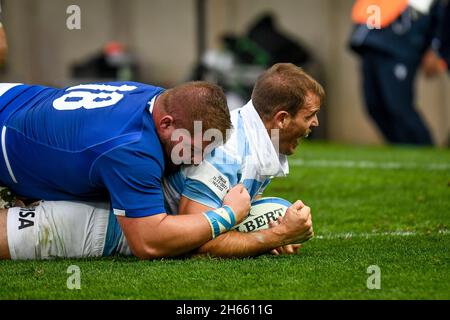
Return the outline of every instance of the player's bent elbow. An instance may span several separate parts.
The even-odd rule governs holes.
[[[167,252],[161,248],[156,247],[158,246],[145,244],[144,242],[140,242],[140,243],[132,245],[130,245],[130,248],[134,256],[138,257],[139,259],[146,260],[159,259],[164,258],[170,256],[170,253]]]
[[[156,215],[140,218],[135,218],[119,217],[119,221],[128,243],[128,245],[133,255],[141,259],[156,259],[166,257],[170,254],[167,249],[157,230],[161,222],[165,215]],[[153,230],[150,233],[149,230]]]

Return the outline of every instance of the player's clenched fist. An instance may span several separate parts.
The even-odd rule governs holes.
[[[280,228],[279,229],[284,238],[284,244],[295,243],[301,243],[306,241],[310,239],[313,235],[312,219],[311,215],[311,211],[310,207],[304,205],[302,201],[298,200],[292,206],[287,209],[286,213],[281,222],[276,228]]]
[[[238,184],[232,188],[224,198],[223,204],[231,207],[235,215],[236,224],[237,224],[243,221],[245,217],[247,217],[248,213],[250,209],[250,195],[242,184]]]

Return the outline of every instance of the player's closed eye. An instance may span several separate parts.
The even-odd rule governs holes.
[[[307,120],[311,120],[312,118],[318,114],[317,110],[316,112],[312,113],[312,114],[307,116],[306,118]]]

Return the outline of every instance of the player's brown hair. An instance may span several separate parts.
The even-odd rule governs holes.
[[[166,112],[174,117],[175,125],[178,128],[184,128],[188,130],[193,134],[194,126],[194,121],[202,121],[203,132],[209,129],[216,129],[220,131],[224,140],[226,139],[226,130],[232,127],[229,110],[227,103],[226,97],[221,87],[204,81],[194,81],[182,84],[168,90],[163,93],[163,106]]]
[[[320,100],[320,104],[322,104],[325,96],[324,88],[318,82],[296,65],[289,63],[277,63],[260,75],[254,87],[252,94],[252,102],[259,115],[263,120],[267,120],[274,116],[279,111],[284,110],[288,112],[291,116],[295,116],[300,109],[304,106],[306,96],[311,93],[317,96]]]

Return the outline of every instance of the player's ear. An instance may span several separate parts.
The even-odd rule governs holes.
[[[289,112],[282,110],[276,113],[273,118],[275,128],[281,129],[285,129],[286,128],[290,118]]]
[[[172,127],[174,127],[174,118],[170,115],[165,115],[165,116],[161,118],[158,124],[160,128],[160,129],[165,130],[169,129]]]

